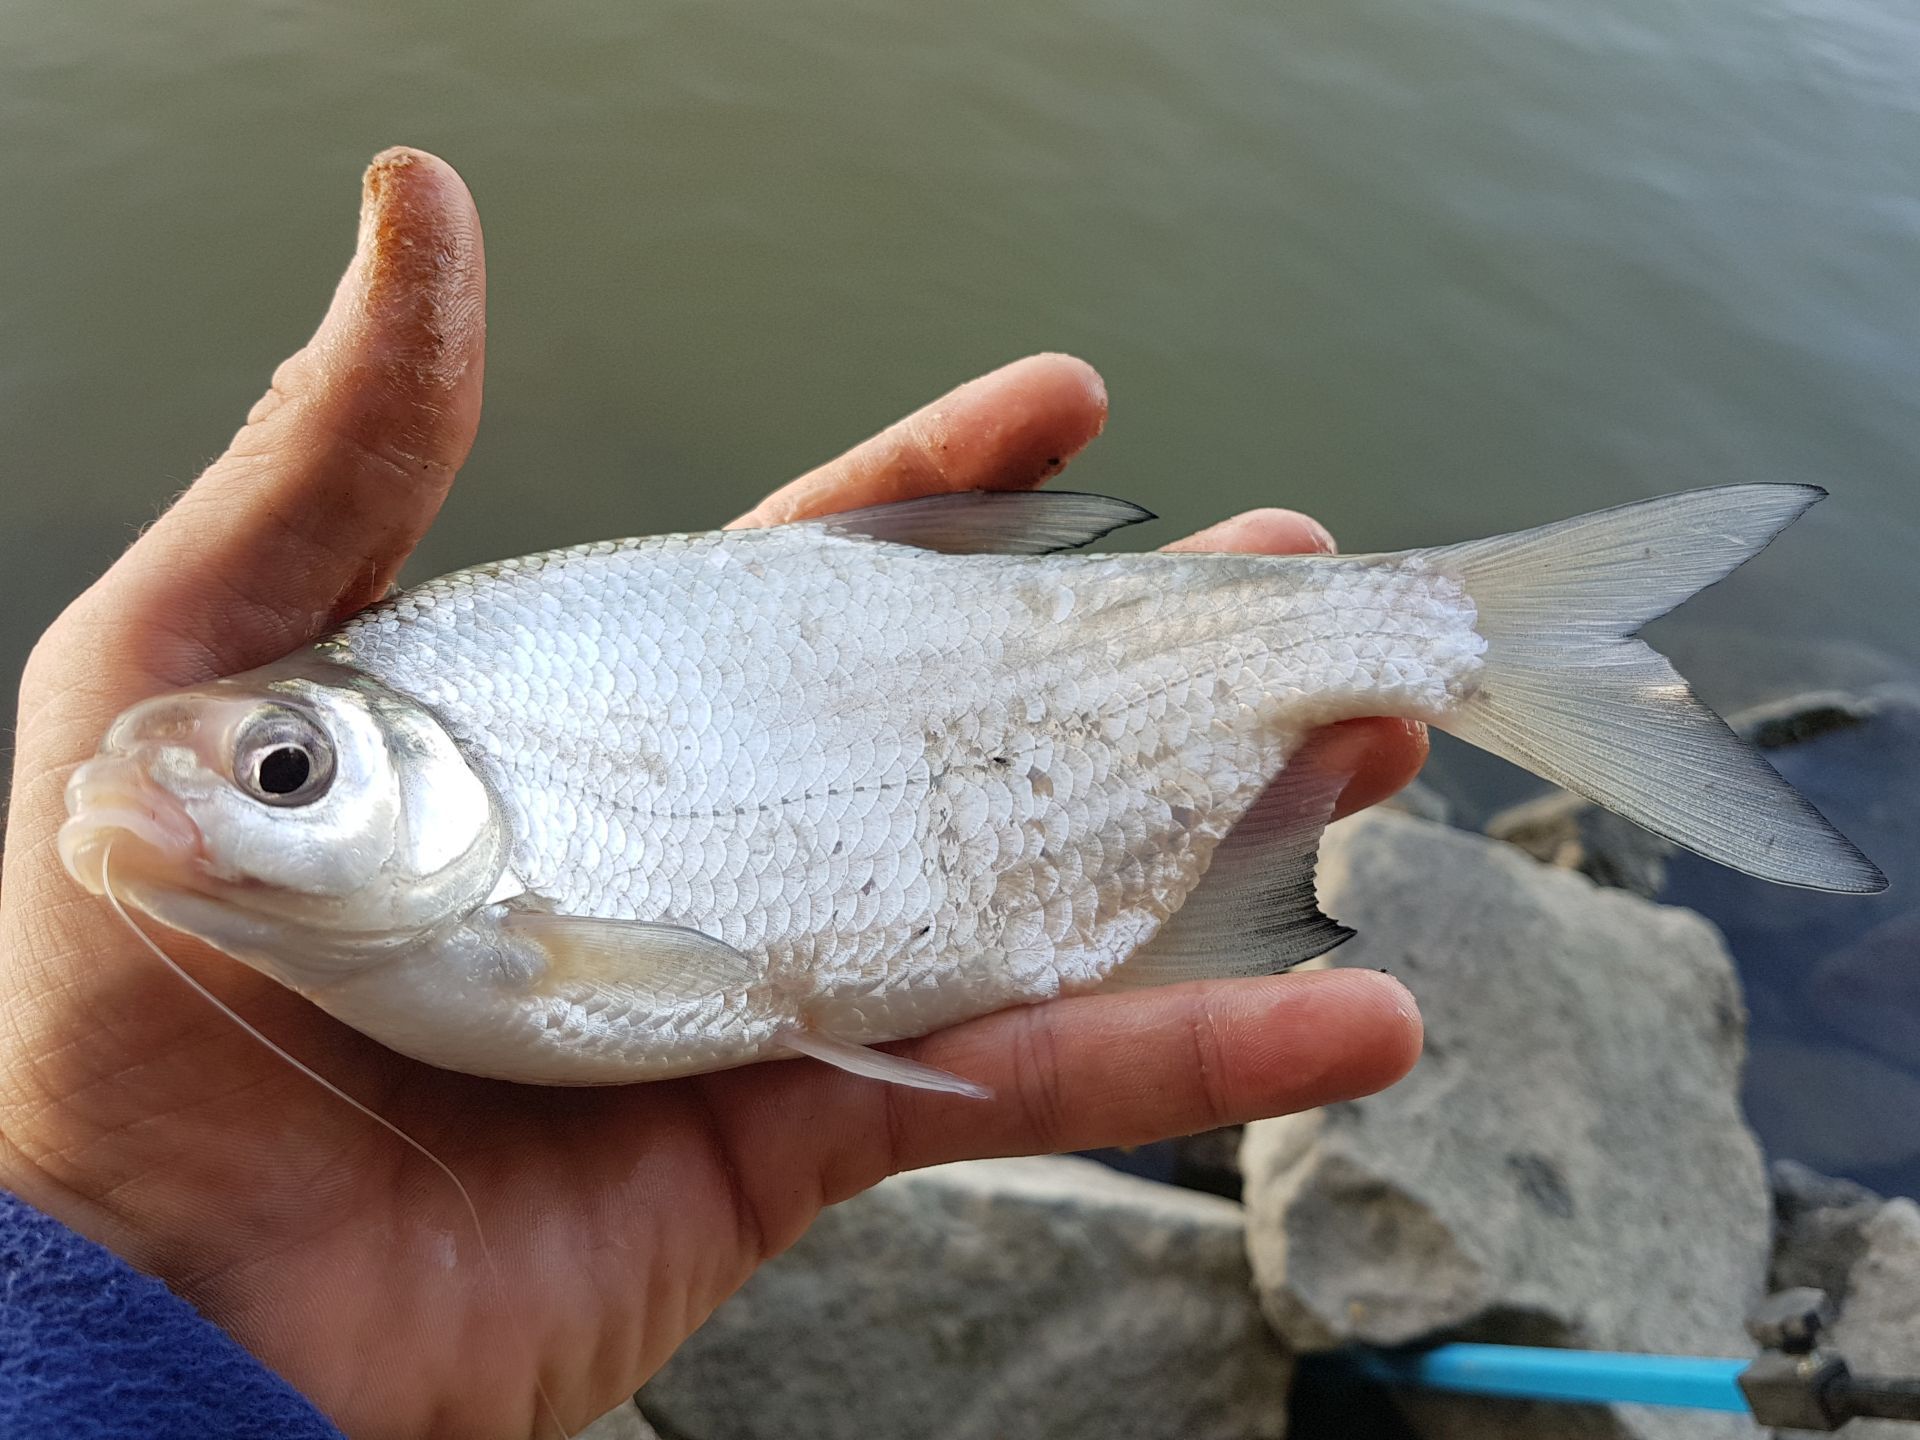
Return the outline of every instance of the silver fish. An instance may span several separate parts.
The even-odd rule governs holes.
[[[899,1082],[966,1091],[967,1082],[867,1047],[1058,994],[1282,971],[1348,935],[1314,903],[1317,841],[1345,778],[1316,758],[1315,729],[1361,715],[1417,717],[1516,762],[1710,858],[1775,881],[1853,893],[1883,888],[1881,873],[1707,710],[1633,631],[1752,556],[1825,492],[1809,486],[1734,486],[1684,493],[1482,542],[1364,557],[1057,553],[1149,516],[1123,501],[1065,493],[944,495],[784,527],[599,543],[455,573],[398,595],[281,663],[133,707],[71,781],[61,852],[74,878],[246,962],[390,1047],[442,1067],[531,1083],[600,1084],[682,1075],[801,1053]]]

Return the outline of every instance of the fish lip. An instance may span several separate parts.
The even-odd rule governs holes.
[[[103,754],[82,764],[68,781],[65,797],[69,815],[58,831],[57,844],[61,861],[73,879],[92,894],[103,894],[106,887],[105,858],[110,848],[120,858],[115,870],[130,859],[143,870],[182,872],[203,858],[202,835],[178,798],[152,782],[136,754]]]

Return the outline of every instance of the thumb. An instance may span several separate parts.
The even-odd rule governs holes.
[[[158,685],[179,685],[252,667],[296,648],[382,594],[431,522],[473,441],[481,405],[484,340],[484,262],[479,220],[465,184],[447,163],[417,150],[392,149],[377,156],[365,174],[357,250],[315,335],[282,366],[228,449],[80,602],[96,657],[104,647]]]

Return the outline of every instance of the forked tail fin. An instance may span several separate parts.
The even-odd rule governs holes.
[[[1670,495],[1496,538],[1412,553],[1423,564],[1460,578],[1478,610],[1477,629],[1488,643],[1482,682],[1477,692],[1438,723],[1445,730],[1580,794],[1705,857],[1768,880],[1832,891],[1867,893],[1886,888],[1882,873],[1775,772],[1763,757],[1699,701],[1667,660],[1634,636],[1639,628],[1739,567],[1827,492],[1807,485],[1734,485]]]

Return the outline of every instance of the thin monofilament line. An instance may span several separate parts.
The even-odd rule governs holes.
[[[454,1187],[471,1220],[484,1261],[508,1315],[514,1314],[503,1278],[495,1262],[476,1207],[466,1187],[453,1170],[423,1144],[281,1047],[193,977],[136,923],[113,889],[110,877],[111,840],[101,856],[101,879],[103,894],[118,917],[139,941],[194,991],[273,1054],[356,1111],[391,1133],[431,1163]],[[536,1373],[534,1383],[541,1405],[563,1440],[568,1440],[568,1433]]]

